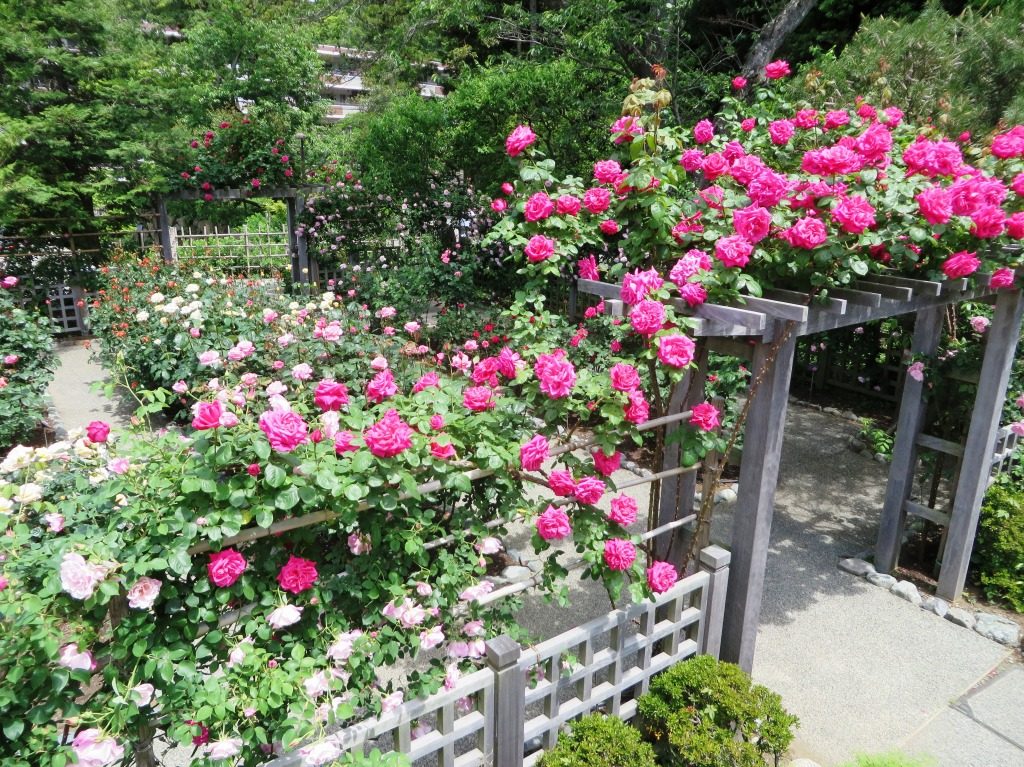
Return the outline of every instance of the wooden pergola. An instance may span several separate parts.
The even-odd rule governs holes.
[[[908,377],[903,392],[894,452],[877,543],[875,568],[887,573],[896,566],[908,513],[948,525],[947,541],[937,594],[953,601],[963,590],[983,495],[988,485],[992,454],[1024,309],[1024,295],[1019,285],[1024,270],[1018,269],[1015,289],[989,289],[989,275],[939,282],[873,273],[848,289],[830,289],[827,300],[813,300],[810,294],[783,290],[769,291],[764,298],[747,297],[743,306],[705,304],[691,311],[678,299],[674,308],[697,319],[698,365],[673,391],[667,414],[687,410],[704,399],[707,350],[748,358],[754,386],[744,431],[744,445],[731,545],[732,564],[725,611],[721,657],[751,671],[762,602],[767,559],[794,355],[798,337],[908,314],[916,314],[912,354],[934,354],[940,339],[945,307],[965,301],[994,301],[996,314],[986,336],[983,364],[951,513],[945,514],[910,500],[919,448],[934,448],[938,440],[923,433],[925,385]],[[696,489],[696,476],[691,472],[661,485],[658,524],[667,524],[680,514],[691,515]],[[576,292],[604,297],[607,313],[624,315],[619,285],[582,279],[576,281]],[[658,554],[678,564],[686,558],[681,540]],[[664,452],[664,469],[679,466],[679,446],[670,444]]]
[[[299,187],[286,187],[255,190],[233,188],[213,190],[209,193],[197,190],[182,190],[159,197],[157,203],[163,256],[167,262],[174,261],[174,255],[171,251],[170,220],[167,210],[167,200],[201,201],[207,193],[213,196],[213,201],[238,201],[256,198],[284,199],[287,206],[287,224],[291,262],[291,276],[293,283],[316,283],[318,278],[318,265],[315,259],[310,259],[307,249],[306,237],[298,232],[299,215],[309,194],[322,190],[323,186],[308,185]]]

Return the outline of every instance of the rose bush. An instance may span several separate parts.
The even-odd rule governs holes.
[[[4,317],[0,336],[0,453],[18,442],[29,438],[41,423],[45,407],[44,397],[56,364],[53,348],[52,326],[48,318],[20,306],[15,300],[18,281],[14,276],[5,276],[0,282],[0,316]]]

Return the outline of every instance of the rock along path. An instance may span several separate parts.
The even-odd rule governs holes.
[[[873,546],[888,468],[848,449],[847,443],[858,427],[854,422],[795,405],[789,412],[753,678],[781,694],[786,707],[801,718],[791,756],[812,758],[826,767],[834,767],[860,754],[898,749],[935,758],[937,767],[1024,767],[1024,670],[1016,652],[943,619],[837,568],[838,559],[857,555]],[[112,402],[88,387],[106,377],[81,341],[61,343],[58,353],[62,363],[49,390],[65,427],[72,430],[99,418],[126,429],[132,409],[128,403]],[[608,598],[593,582],[575,582],[568,611],[529,597],[521,616],[522,624],[539,637],[550,636],[609,610]],[[730,539],[731,507],[718,505],[712,538],[727,545]],[[522,530],[505,541],[525,550],[527,531]],[[646,507],[646,485],[635,493],[642,509]]]

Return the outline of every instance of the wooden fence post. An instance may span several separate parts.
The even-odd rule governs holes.
[[[702,606],[703,610],[698,645],[698,652],[719,658],[725,606],[729,576],[730,552],[716,545],[711,545],[700,551],[700,561],[701,569],[709,574],[710,578],[705,599]]]
[[[917,461],[917,440],[923,427],[926,408],[923,398],[924,383],[907,376],[904,383],[892,459],[875,552],[875,567],[879,572],[888,573],[896,566],[901,547],[905,517],[904,507],[912,490]],[[945,307],[936,307],[918,311],[911,346],[912,354],[930,356],[936,352],[941,336]]]
[[[751,672],[761,607],[774,504],[797,333],[791,331],[774,351],[771,341],[763,340],[755,346],[751,369],[755,380],[761,381],[749,396],[753,397],[746,423],[737,503],[734,515],[731,551],[733,557],[731,583],[726,599],[721,658],[736,663],[747,672]],[[765,338],[787,331],[784,323],[777,321],[766,329]]]
[[[495,674],[495,719],[493,767],[522,767],[523,761],[525,733],[525,698],[526,688],[525,675],[519,670],[518,663],[521,653],[521,647],[507,635],[502,635],[486,642],[486,657],[488,665]]]
[[[161,245],[164,261],[169,262],[174,261],[174,254],[171,242],[170,223],[165,200],[162,196],[158,198],[158,208],[159,224],[161,236]]]
[[[1024,292],[1017,290],[1000,291],[997,296],[993,322],[988,330],[981,372],[971,421],[960,468],[960,475],[950,515],[945,555],[943,559],[936,593],[942,598],[952,602],[958,599],[964,587],[981,507],[992,465],[992,456],[1004,399],[1018,341],[1024,306]]]

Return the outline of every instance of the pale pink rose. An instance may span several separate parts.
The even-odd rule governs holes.
[[[277,312],[271,309],[265,309],[262,315],[262,319],[265,324],[270,324],[274,322],[279,316]]]
[[[976,333],[983,334],[991,324],[989,319],[983,316],[974,316],[969,321],[972,328]]]
[[[150,705],[153,699],[155,693],[155,689],[153,685],[148,683],[142,683],[132,688],[130,692],[130,698],[133,703],[140,707],[145,707]]]
[[[205,754],[207,758],[214,760],[225,760],[230,759],[236,756],[241,752],[242,742],[241,738],[228,738],[209,743],[205,747]]]
[[[370,539],[368,535],[353,532],[348,536],[347,543],[349,550],[353,555],[358,556],[369,552],[372,548]]]
[[[906,374],[916,381],[920,382],[924,380],[925,369],[923,362],[917,361],[908,366]]]
[[[280,396],[284,394],[288,389],[287,385],[279,381],[272,381],[264,390],[268,397]]]
[[[409,321],[404,324],[403,328],[406,332],[410,334],[414,334],[418,332],[421,328],[420,322],[413,321]]]
[[[1019,421],[1010,425],[1011,432],[1020,437],[1024,437],[1024,421]]]
[[[48,513],[43,515],[43,520],[47,523],[49,531],[59,533],[64,529],[65,523],[64,517],[57,513]]]
[[[111,737],[105,736],[99,729],[91,728],[80,732],[75,736],[71,746],[75,755],[76,763],[79,767],[105,767],[119,763],[124,758],[124,748]]]
[[[289,604],[285,604],[272,611],[267,617],[267,622],[275,629],[280,629],[297,623],[301,618],[303,608]]]
[[[401,706],[404,701],[404,691],[397,691],[385,697],[381,702],[381,706],[382,714],[387,714],[392,712]]]
[[[199,364],[203,366],[215,366],[221,363],[220,354],[217,350],[209,350],[199,354],[198,357]]]
[[[455,369],[465,374],[472,367],[472,363],[469,357],[460,351],[450,359],[451,366]]]
[[[91,671],[96,668],[96,663],[91,653],[87,650],[80,650],[77,643],[72,643],[65,646],[61,649],[58,662],[63,667],[73,670],[80,670]]]
[[[476,549],[480,554],[489,555],[497,553],[503,550],[503,546],[500,540],[494,537],[485,537],[475,544]]]
[[[421,649],[427,651],[435,648],[441,645],[445,640],[445,636],[440,626],[436,626],[420,632],[419,637],[420,645]]]
[[[311,379],[313,375],[313,369],[308,363],[300,363],[292,368],[291,373],[292,377],[297,381],[306,381]]]
[[[416,584],[416,588],[417,594],[424,597],[429,596],[434,592],[430,584],[421,581]]]
[[[129,458],[119,457],[109,461],[106,468],[112,473],[118,475],[124,475],[130,468],[130,462]]]
[[[190,327],[189,330],[189,335],[193,338],[199,338],[201,335],[201,330],[196,327]]]
[[[303,765],[308,765],[308,767],[321,767],[333,763],[341,757],[342,752],[340,746],[333,741],[329,740],[324,740],[303,747],[299,749],[299,754],[302,758]]]
[[[325,672],[320,671],[303,681],[303,686],[307,695],[311,698],[316,698],[330,691],[330,682]]]
[[[180,380],[173,384],[172,389],[175,393],[182,394],[186,393],[188,390],[188,386],[184,380]]]
[[[88,563],[80,554],[68,552],[64,554],[60,569],[60,577],[63,589],[75,599],[84,600],[92,596],[98,584],[104,580],[107,574],[107,568]]]
[[[492,591],[494,587],[493,583],[485,580],[480,582],[474,586],[468,587],[460,593],[460,600],[468,602],[477,601]]]
[[[143,576],[138,579],[127,592],[127,597],[129,606],[135,609],[150,610],[153,606],[161,588],[161,581],[149,577]]]

